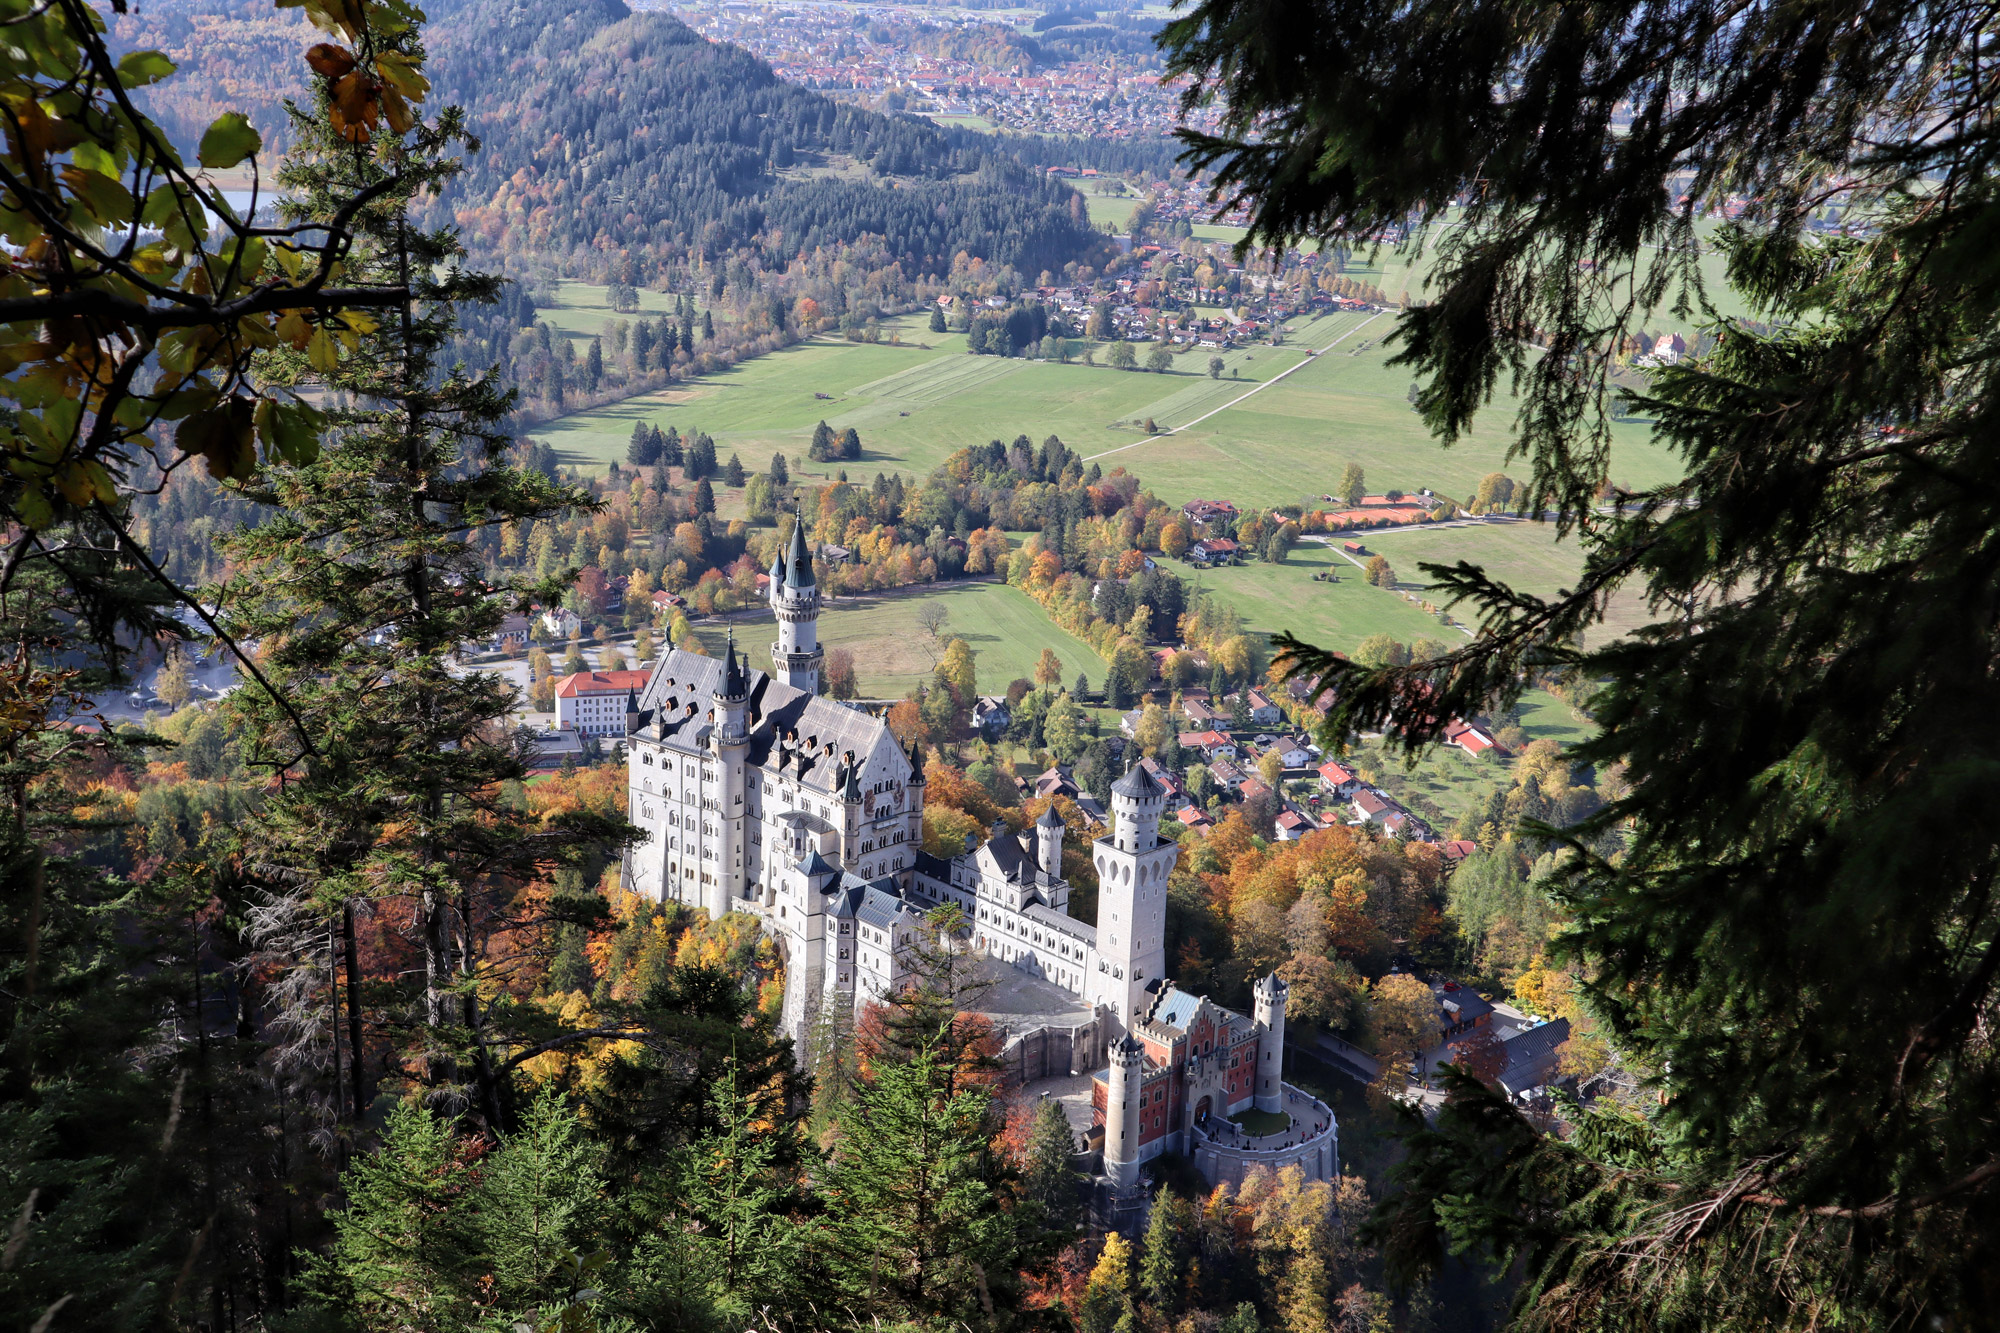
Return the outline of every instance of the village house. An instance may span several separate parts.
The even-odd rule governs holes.
[[[1279,755],[1281,763],[1286,770],[1293,770],[1305,768],[1311,764],[1312,756],[1302,743],[1289,739],[1281,738],[1268,747],[1266,752],[1274,752]]]
[[[1459,748],[1475,757],[1498,748],[1495,739],[1486,729],[1475,724],[1455,721],[1447,727],[1445,735],[1446,742]]]
[[[1197,807],[1190,805],[1179,810],[1177,817],[1182,824],[1188,828],[1204,834],[1216,826],[1216,821]]]
[[[1236,759],[1239,754],[1237,747],[1225,734],[1212,730],[1180,734],[1178,739],[1181,749],[1199,751],[1207,761],[1213,762],[1218,759]]]
[[[1500,1044],[1501,1068],[1496,1080],[1501,1090],[1514,1101],[1525,1101],[1534,1090],[1550,1082],[1559,1069],[1561,1048],[1570,1038],[1572,1028],[1568,1019],[1561,1018],[1518,1033]]]
[[[1251,688],[1245,696],[1246,705],[1253,725],[1264,727],[1274,726],[1283,720],[1283,714],[1262,688]]]
[[[1183,695],[1182,712],[1196,731],[1226,728],[1229,720],[1228,714],[1211,706],[1205,697],[1197,698],[1190,692]]]
[[[1320,826],[1297,811],[1285,810],[1276,819],[1276,840],[1281,841],[1297,841]]]
[[[1043,799],[1064,796],[1074,799],[1082,792],[1063,765],[1055,765],[1033,778],[1029,793],[1033,798]]]
[[[495,634],[493,641],[493,651],[507,653],[523,651],[528,645],[531,627],[527,617],[511,611],[504,616]]]
[[[1432,988],[1437,999],[1439,1016],[1439,1041],[1446,1043],[1455,1042],[1488,1025],[1494,1012],[1493,1006],[1475,991],[1457,982],[1445,981]]]
[[[1317,768],[1319,787],[1323,795],[1330,799],[1346,800],[1352,796],[1359,785],[1359,779],[1351,769],[1336,761],[1328,761]]]
[[[565,640],[580,633],[582,624],[581,618],[574,612],[565,607],[557,606],[546,609],[540,616],[544,632],[553,638]]]
[[[1392,816],[1401,813],[1400,808],[1390,801],[1372,790],[1364,788],[1353,792],[1351,802],[1357,823],[1382,823],[1386,825]]]
[[[1010,725],[1011,715],[1004,697],[988,695],[977,698],[972,710],[972,720],[975,728],[982,731],[993,732],[1002,731]]]
[[[1188,548],[1188,559],[1197,564],[1207,566],[1232,563],[1241,548],[1236,541],[1226,538],[1204,538]]]

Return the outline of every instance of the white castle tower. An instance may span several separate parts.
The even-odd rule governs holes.
[[[1111,1008],[1119,1024],[1128,1031],[1147,1006],[1147,986],[1166,977],[1164,946],[1167,880],[1179,852],[1176,842],[1159,837],[1159,823],[1165,804],[1165,789],[1144,766],[1133,766],[1112,788],[1113,832],[1095,843],[1093,857],[1099,878],[1097,937],[1100,970],[1090,978],[1089,998]]]
[[[745,845],[745,762],[749,741],[746,721],[748,678],[735,652],[732,630],[729,635],[723,670],[714,689],[711,706],[712,744],[716,758],[717,787],[715,817],[718,821],[717,869],[702,895],[712,920],[718,920],[735,906],[731,888],[741,880]]]
[[[1266,1035],[1260,1039],[1260,1051],[1254,1083],[1255,1108],[1261,1111],[1278,1112],[1284,1109],[1285,1094],[1282,1082],[1285,1017],[1288,984],[1273,973],[1259,980],[1253,988],[1253,1020],[1266,1029]]]
[[[778,622],[778,637],[771,648],[776,680],[813,696],[819,692],[819,676],[824,654],[817,641],[817,620],[820,608],[820,595],[816,583],[802,515],[797,516],[788,547],[781,549],[770,570],[769,601]]]
[[[1057,814],[1052,800],[1036,823],[1036,829],[1038,841],[1038,864],[1043,872],[1052,879],[1062,879],[1062,846],[1065,828],[1062,820]]]
[[[1106,1110],[1106,1129],[1103,1153],[1104,1173],[1119,1191],[1129,1189],[1137,1183],[1141,1126],[1140,1098],[1143,1082],[1143,1046],[1129,1036],[1111,1042],[1109,1056],[1109,1081]]]

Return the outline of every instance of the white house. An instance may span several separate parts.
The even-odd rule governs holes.
[[[625,734],[628,708],[646,685],[648,672],[636,670],[609,671],[588,671],[571,674],[558,680],[554,689],[557,726],[587,735],[621,736]]]

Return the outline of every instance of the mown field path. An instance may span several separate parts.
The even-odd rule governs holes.
[[[1294,365],[1250,389],[1243,394],[1177,427],[1173,427],[1128,444],[1086,456],[1084,462],[1140,447],[1185,431],[1205,420],[1238,405],[1253,396],[1273,386],[1381,317],[1383,312],[1379,311],[1347,330],[1323,347],[1310,351]]]

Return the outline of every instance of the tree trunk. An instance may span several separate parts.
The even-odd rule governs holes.
[[[342,903],[342,934],[347,990],[347,1007],[351,1085],[355,1123],[361,1123],[369,1103],[363,1049],[363,1019],[359,996],[360,982],[357,940],[352,899]]]

